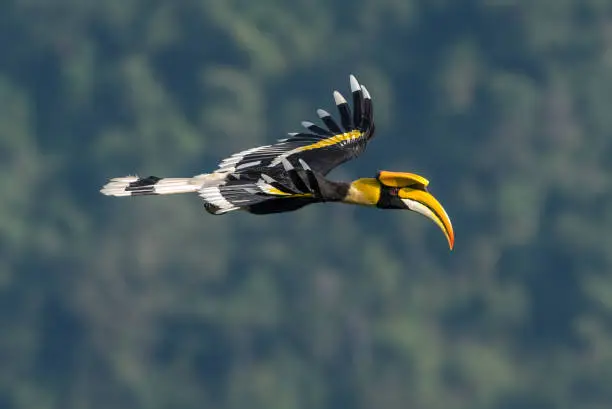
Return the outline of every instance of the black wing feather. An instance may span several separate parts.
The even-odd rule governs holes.
[[[361,91],[354,91],[353,94],[353,122],[356,127],[361,127],[362,116],[363,108],[363,100]]]
[[[342,125],[345,131],[350,131],[354,129],[350,108],[347,102],[341,94],[337,90],[334,93],[334,98],[339,112]]]
[[[305,121],[301,123],[304,127],[313,133],[316,134],[320,136],[333,136],[333,133],[320,127],[317,125],[312,123],[312,122]]]
[[[322,120],[329,130],[329,132],[333,135],[342,133],[342,130],[335,121],[331,115],[327,111],[320,109],[317,112],[321,120]]]

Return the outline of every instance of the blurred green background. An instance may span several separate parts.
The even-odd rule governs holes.
[[[0,409],[156,409],[169,408],[254,409],[369,408],[452,409],[610,409],[612,403],[612,0],[361,0],[347,1],[199,0],[0,0]],[[208,215],[195,195],[115,200],[97,192],[108,177],[128,175],[188,176],[214,169],[219,160],[237,150],[271,142],[299,128],[300,121],[316,119],[315,108],[333,109],[332,89],[348,93],[351,72],[367,85],[374,98],[378,133],[363,156],[333,172],[333,179],[371,177],[380,169],[422,173],[453,219],[457,240],[452,254],[437,226],[420,215],[336,205],[311,206],[294,213],[260,217],[238,212],[220,218]]]

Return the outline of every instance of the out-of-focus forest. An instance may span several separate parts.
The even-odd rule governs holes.
[[[140,0],[2,0],[0,11],[0,409],[162,409],[166,408],[263,409],[409,408],[414,409],[609,409],[612,405],[612,3],[608,0],[356,0],[352,1]],[[238,150],[272,142],[299,128],[300,121],[316,119],[315,108],[333,109],[332,90],[348,91],[351,72],[367,85],[374,99],[378,132],[365,154],[333,172],[333,179],[372,177],[378,169],[420,173],[431,180],[431,190],[447,208],[456,229],[456,248],[450,253],[440,229],[420,215],[330,204],[311,206],[293,213],[259,217],[239,212],[220,217],[208,216],[196,195],[114,199],[97,192],[109,177],[128,175],[188,176],[214,169],[220,159]]]

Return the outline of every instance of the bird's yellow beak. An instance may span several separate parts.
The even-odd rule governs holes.
[[[454,245],[454,233],[451,221],[442,205],[428,192],[424,190],[407,187],[405,188],[401,188],[398,193],[400,198],[409,209],[425,216],[435,222],[444,233],[448,241],[450,249],[452,250]]]

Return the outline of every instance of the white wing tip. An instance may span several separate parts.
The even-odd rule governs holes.
[[[365,86],[361,85],[361,88],[365,99],[371,99],[371,97],[368,91]]]
[[[361,89],[360,85],[355,76],[351,74],[349,78],[350,78],[351,93],[352,92],[356,92],[360,90]]]
[[[340,105],[348,102],[346,100],[339,91],[334,91],[333,94],[336,105]]]
[[[283,166],[286,171],[290,171],[290,170],[294,169],[294,168],[290,162],[285,158],[283,158],[282,162]]]
[[[300,158],[299,157],[299,162],[304,170],[311,170],[311,169],[305,161]]]
[[[314,125],[315,124],[309,121],[302,121],[301,124],[303,127],[307,129]]]
[[[317,109],[317,115],[321,118],[322,118],[326,117],[331,116],[330,113],[322,109]]]
[[[265,174],[262,174],[261,176],[264,181],[269,184],[272,183],[277,182],[274,179],[269,176]]]

